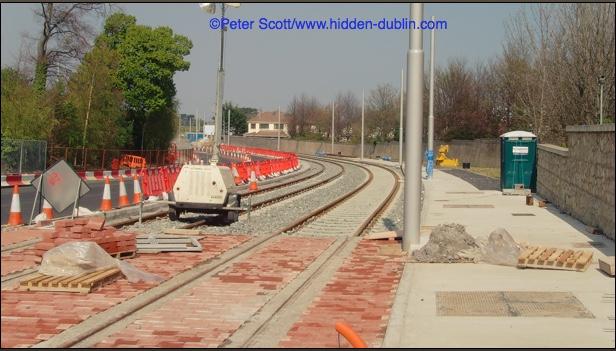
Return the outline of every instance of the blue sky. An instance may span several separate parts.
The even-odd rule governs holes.
[[[331,100],[337,92],[350,90],[360,96],[362,89],[369,90],[384,82],[400,87],[400,71],[405,64],[408,45],[408,32],[391,30],[353,31],[296,31],[261,31],[256,28],[252,30],[226,32],[225,64],[226,76],[224,93],[225,99],[244,106],[273,110],[279,105],[285,108],[294,95],[304,93],[315,96],[323,103]],[[137,17],[138,23],[153,26],[170,26],[174,32],[189,37],[193,43],[193,49],[187,59],[192,64],[189,71],[177,73],[175,78],[181,113],[194,113],[198,108],[200,115],[213,113],[215,104],[216,76],[219,53],[219,32],[208,27],[211,15],[201,12],[197,4],[134,4],[118,4],[124,11]],[[500,53],[505,35],[504,22],[522,8],[522,4],[425,4],[424,18],[434,17],[447,21],[448,28],[437,32],[436,64],[443,65],[453,58],[463,58],[471,65],[494,57]],[[228,9],[228,17],[257,21],[262,17],[273,19],[295,18],[319,20],[342,17],[377,20],[409,17],[409,4],[257,4],[247,3],[236,9]],[[40,28],[30,10],[39,4],[3,4],[1,6],[1,63],[3,67],[14,63],[21,44],[21,33],[39,34]],[[424,36],[425,65],[426,71],[429,60],[429,34]]]

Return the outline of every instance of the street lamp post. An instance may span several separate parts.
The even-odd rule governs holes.
[[[219,67],[217,77],[217,90],[216,105],[215,128],[212,156],[210,160],[210,165],[216,165],[219,160],[219,152],[218,148],[222,134],[222,106],[224,82],[224,36],[225,26],[221,20],[220,37],[221,38],[220,45],[220,52]],[[216,3],[200,3],[200,8],[205,11],[211,14],[215,14]],[[221,3],[221,18],[225,19],[225,8],[229,6],[237,8],[241,5],[238,3]]]
[[[281,110],[279,105],[278,107],[278,123],[277,146],[277,151],[281,150],[280,149],[280,141],[281,123]]]
[[[601,75],[598,80],[600,87],[600,105],[599,112],[600,120],[600,124],[603,124],[603,89],[605,80],[605,76]]]

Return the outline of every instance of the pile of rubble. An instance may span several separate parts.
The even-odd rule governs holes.
[[[498,228],[491,233],[488,238],[474,238],[466,232],[465,226],[459,224],[451,223],[436,226],[431,233],[428,243],[418,250],[412,251],[412,258],[415,262],[430,263],[481,262],[492,264],[512,266],[516,266],[518,257],[522,248],[521,244],[516,243],[509,233],[503,228]]]

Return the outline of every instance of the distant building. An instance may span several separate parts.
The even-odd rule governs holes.
[[[251,118],[247,121],[248,127],[248,132],[244,134],[244,136],[255,137],[264,137],[275,138],[278,136],[278,132],[280,129],[280,138],[289,138],[288,130],[288,126],[290,118],[287,114],[281,112],[280,121],[280,126],[278,122],[278,111],[274,112],[261,112]]]

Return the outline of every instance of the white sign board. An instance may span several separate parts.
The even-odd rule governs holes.
[[[79,182],[82,182],[79,193],[80,198],[91,190],[65,161],[61,160],[38,177],[31,182],[32,186],[38,190],[43,179],[43,186],[41,190],[42,195],[57,212],[62,212],[76,200],[77,190],[79,186]]]
[[[528,153],[528,147],[526,146],[513,146],[513,150],[512,150],[514,155],[527,155]]]

